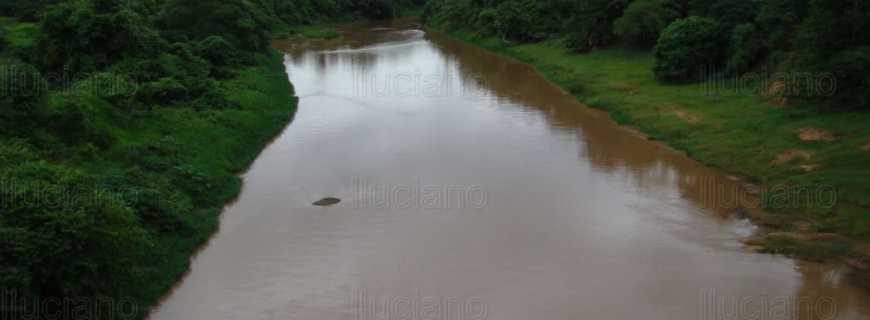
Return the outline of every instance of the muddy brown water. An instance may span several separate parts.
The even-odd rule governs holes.
[[[785,257],[751,252],[739,242],[757,229],[734,210],[751,199],[738,182],[611,122],[606,114],[584,107],[527,66],[433,32],[423,32],[407,21],[349,26],[341,43],[292,41],[275,44],[286,52],[286,70],[302,101],[295,119],[244,175],[245,186],[239,200],[225,209],[219,232],[193,260],[191,272],[152,314],[151,320],[282,319],[499,319],[862,319],[870,313],[870,297],[852,285],[843,268],[799,262]],[[328,196],[342,199],[336,206],[318,207],[311,204]]]

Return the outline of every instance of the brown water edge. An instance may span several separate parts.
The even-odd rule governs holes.
[[[344,43],[277,43],[287,54],[288,74],[302,100],[295,120],[244,175],[246,184],[237,202],[226,208],[219,233],[194,260],[191,273],[153,314],[152,319],[764,319],[861,319],[870,312],[868,295],[851,285],[840,267],[798,262],[787,258],[750,252],[738,242],[758,229],[734,211],[756,203],[739,182],[613,123],[606,114],[587,108],[544,79],[533,68],[443,36],[414,29],[412,21],[352,25],[346,29]],[[333,207],[315,207],[310,204],[329,196],[343,200]]]

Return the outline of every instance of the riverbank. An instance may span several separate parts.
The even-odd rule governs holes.
[[[193,204],[187,219],[193,228],[187,233],[164,234],[157,242],[157,246],[165,249],[164,256],[155,258],[155,267],[146,275],[143,287],[134,289],[141,294],[143,313],[136,318],[144,317],[148,311],[189,269],[191,257],[217,230],[223,206],[234,199],[240,193],[242,182],[238,175],[248,167],[271,140],[290,123],[298,103],[291,85],[286,78],[282,55],[277,52],[272,52],[257,57],[257,65],[239,70],[237,77],[219,82],[220,86],[226,90],[231,101],[238,103],[238,109],[211,111],[204,115],[192,110],[166,108],[158,111],[129,131],[131,144],[155,144],[158,149],[169,148],[174,155],[154,160],[160,162],[170,162],[183,168],[190,168],[193,175],[199,175],[196,180],[206,184],[208,195]]]
[[[754,217],[757,222],[779,232],[746,241],[760,251],[786,254],[814,260],[846,259],[854,264],[861,264],[868,251],[863,245],[870,237],[870,184],[870,126],[870,114],[863,112],[822,112],[806,106],[784,105],[775,99],[766,100],[756,95],[758,83],[750,83],[745,87],[724,81],[679,85],[665,85],[658,82],[651,71],[654,59],[650,53],[619,48],[605,49],[581,55],[570,53],[559,39],[530,44],[510,44],[496,38],[478,36],[464,31],[451,31],[451,36],[531,64],[551,80],[589,106],[607,111],[617,123],[637,128],[653,140],[659,140],[708,165],[719,168],[746,182],[747,189],[756,189],[760,201],[745,204],[759,206],[765,212]],[[725,198],[720,201],[737,201]]]
[[[81,233],[93,238],[100,232],[111,233],[107,241],[136,240],[123,250],[129,255],[106,263],[118,267],[117,274],[100,275],[120,284],[116,289],[94,298],[116,301],[133,301],[132,309],[103,311],[106,318],[142,319],[189,269],[191,257],[217,230],[223,207],[240,193],[242,182],[237,175],[248,167],[265,147],[292,120],[298,101],[287,78],[283,54],[273,49],[254,55],[250,63],[227,69],[226,76],[210,79],[215,90],[226,98],[224,106],[210,105],[205,109],[188,101],[179,101],[166,105],[137,108],[120,104],[84,86],[50,88],[45,94],[48,111],[67,104],[84,106],[78,118],[91,136],[79,137],[81,127],[67,128],[62,138],[79,139],[67,145],[42,133],[28,138],[0,137],[0,159],[4,164],[0,170],[0,213],[16,213],[22,217],[39,208],[37,200],[58,195],[54,208],[68,224],[63,230],[70,234]],[[19,22],[11,18],[1,18],[0,29],[10,44],[1,57],[5,68],[15,63],[13,52],[30,49],[40,31],[36,24]],[[83,222],[69,207],[93,205],[79,210],[96,216],[111,209],[117,222]],[[0,222],[3,226],[19,223],[13,215],[1,215]],[[58,235],[50,240],[69,243],[78,237]],[[32,268],[59,268],[54,262]],[[75,200],[89,199],[93,202],[66,201],[72,192]],[[76,294],[86,301],[87,288]],[[55,259],[70,259],[63,256],[51,256]],[[29,292],[15,292],[22,297]],[[87,253],[108,249],[104,247]]]

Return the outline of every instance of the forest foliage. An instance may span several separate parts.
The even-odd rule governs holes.
[[[867,53],[870,48],[870,35],[865,31],[870,23],[870,2],[850,0],[773,0],[757,1],[733,0],[431,0],[424,8],[424,18],[428,23],[449,29],[461,28],[487,36],[497,36],[508,42],[532,42],[557,38],[565,39],[567,46],[578,52],[582,52],[615,45],[626,45],[655,51],[657,60],[654,72],[662,82],[680,82],[704,80],[708,77],[737,77],[749,72],[803,74],[836,78],[836,90],[821,95],[799,82],[786,84],[797,89],[783,94],[791,98],[811,100],[817,105],[841,110],[870,109],[870,65]]]
[[[73,305],[92,319],[131,318],[120,310],[92,314],[90,303],[104,298],[116,302],[133,299],[132,318],[142,318],[151,306],[187,269],[189,254],[214,231],[222,204],[237,194],[240,184],[235,174],[249,164],[267,141],[291,118],[295,100],[278,55],[270,49],[271,29],[341,18],[387,18],[415,1],[363,0],[47,0],[31,1],[1,0],[0,9],[0,63],[0,233],[0,295],[13,294],[16,299],[1,295],[0,310],[13,317],[68,310],[37,310],[46,299],[83,302]],[[51,305],[55,309],[70,305]]]

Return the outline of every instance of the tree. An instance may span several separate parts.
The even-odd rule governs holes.
[[[625,11],[622,17],[616,20],[614,24],[614,32],[621,38],[630,44],[638,46],[651,46],[655,44],[662,30],[678,17],[679,13],[667,8],[664,0],[638,0],[631,3]]]
[[[695,16],[675,21],[663,31],[654,50],[655,61],[654,72],[657,78],[663,81],[683,81],[697,79],[705,68],[714,69],[719,67],[724,59],[722,37],[718,34],[719,26],[715,21],[708,18],[694,17]]]
[[[88,1],[69,1],[51,7],[46,11],[40,27],[41,31],[36,46],[41,54],[38,58],[45,70],[56,73],[63,72],[66,76],[75,77],[83,73],[98,71],[126,57],[135,56],[153,56],[166,49],[168,45],[149,24],[146,18],[116,0],[92,0]]]
[[[132,212],[108,193],[101,193],[95,179],[81,172],[57,165],[28,161],[3,168],[0,174],[3,180],[21,182],[14,188],[2,192],[12,192],[5,197],[18,200],[6,202],[0,221],[0,285],[6,288],[18,288],[23,290],[20,294],[47,297],[85,297],[100,293],[111,296],[136,277],[135,260],[148,245],[147,237],[138,225]],[[18,150],[26,156],[31,152]],[[15,158],[22,154],[6,155]]]
[[[219,35],[224,38],[235,47],[247,51],[254,52],[266,49],[270,44],[271,38],[268,23],[268,18],[262,14],[262,11],[254,7],[248,1],[238,0],[200,0],[196,1],[184,0],[168,0],[157,18],[158,26],[169,40],[175,42],[200,41],[214,35]]]
[[[42,106],[43,97],[48,89],[48,84],[37,69],[31,65],[21,63],[9,64],[11,65],[0,66],[0,99],[0,133],[8,135],[26,134],[38,120]]]
[[[535,1],[527,0],[521,0],[519,1],[506,1],[497,6],[495,13],[495,28],[498,33],[503,39],[519,41],[525,42],[540,39],[542,35],[540,34],[538,22],[536,15],[538,11]]]
[[[615,20],[622,16],[624,10],[628,4],[629,0],[586,0],[577,2],[574,7],[568,33],[569,35],[567,44],[569,48],[577,52],[585,52],[595,48],[609,44],[616,39],[613,28]]]
[[[357,6],[358,10],[365,16],[369,18],[376,19],[385,19],[392,18],[395,14],[395,10],[394,6],[393,1],[389,0],[359,0]]]

